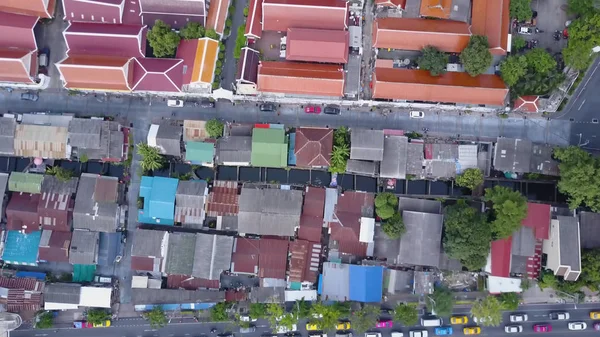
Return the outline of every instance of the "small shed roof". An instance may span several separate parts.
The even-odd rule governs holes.
[[[384,145],[384,134],[382,130],[353,129],[351,132],[351,149],[350,158],[352,159],[374,161],[383,161]]]
[[[81,288],[80,297],[80,301],[79,305],[84,307],[97,308],[111,308],[112,290],[114,289],[111,287],[85,287],[85,286]]]
[[[72,264],[93,265],[97,264],[98,256],[99,237],[99,233],[95,232],[80,230],[75,230],[73,233],[69,256],[69,262]]]
[[[205,290],[197,290],[193,291],[169,289],[132,289],[132,303],[136,305],[177,304],[200,303],[217,303],[225,300],[225,291]]]
[[[385,178],[405,179],[406,175],[407,154],[408,146],[408,138],[403,136],[394,136],[386,135],[384,139],[384,144],[383,159],[380,166],[380,177]]]
[[[193,164],[212,164],[214,160],[215,152],[215,143],[193,141],[186,142],[186,147],[185,160]]]
[[[17,172],[11,172],[10,177],[8,181],[8,190],[12,192],[21,192],[26,193],[37,194],[41,193],[41,189],[44,176],[40,174]]]
[[[80,301],[81,294],[81,290],[82,286],[79,284],[71,283],[51,283],[46,285],[44,293],[44,298],[45,302],[72,304],[79,305]]]
[[[117,203],[119,182],[117,177],[103,176],[86,173],[82,173],[77,190],[73,215],[73,227],[76,229],[84,229],[99,232],[115,232],[117,228],[118,211],[119,207]]]

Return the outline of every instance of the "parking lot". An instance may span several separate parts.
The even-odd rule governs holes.
[[[526,41],[533,40],[538,40],[538,47],[548,50],[551,54],[560,53],[567,43],[567,39],[562,39],[562,33],[565,27],[565,23],[574,18],[567,14],[566,0],[532,0],[531,7],[533,11],[537,12],[537,21],[536,25],[540,32],[527,35],[517,33],[517,27],[513,32],[514,36],[518,36],[523,37]],[[561,36],[560,40],[556,41],[553,35],[556,30],[561,31]]]

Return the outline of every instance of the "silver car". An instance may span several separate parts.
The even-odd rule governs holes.
[[[528,318],[527,314],[511,314],[510,317],[510,322],[524,322],[528,320]]]
[[[505,332],[508,333],[520,333],[523,331],[523,327],[520,325],[508,325],[510,326],[505,326]]]
[[[584,330],[587,328],[587,324],[584,322],[569,322],[568,325],[568,329],[571,330]]]

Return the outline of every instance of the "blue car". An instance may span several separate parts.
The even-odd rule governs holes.
[[[452,335],[453,334],[453,330],[452,327],[439,327],[435,328],[435,335],[440,336]]]

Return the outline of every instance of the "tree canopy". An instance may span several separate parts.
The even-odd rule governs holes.
[[[426,298],[427,309],[428,308],[438,316],[450,316],[452,312],[454,305],[455,301],[454,296],[451,291],[447,288],[443,287],[435,287],[433,294],[427,297]]]
[[[507,292],[509,293],[504,293],[500,294],[498,298],[502,305],[502,309],[505,310],[512,311],[517,310],[520,302],[520,298],[518,293],[512,292]]]
[[[325,305],[320,302],[312,304],[309,317],[310,317],[309,322],[317,325],[318,329],[326,332],[335,330],[337,322],[341,319],[341,315],[337,308],[332,305]]]
[[[87,311],[86,319],[89,323],[96,324],[101,324],[105,323],[105,321],[109,320],[111,316],[110,315],[106,310],[102,309],[98,309],[92,308]]]
[[[394,311],[394,320],[399,322],[405,326],[413,326],[417,324],[419,317],[417,307],[415,303],[402,303],[397,305]]]
[[[518,191],[514,191],[506,187],[497,185],[492,188],[486,189],[485,194],[486,201],[491,201],[493,205],[493,220],[491,224],[492,235],[494,239],[503,239],[510,236],[521,227],[522,220],[527,216],[527,199]]]
[[[220,302],[213,306],[210,310],[210,312],[211,320],[216,322],[227,321],[229,318],[229,314],[228,316],[227,309],[229,308],[229,304],[226,302]]]
[[[476,168],[470,168],[465,170],[455,178],[455,180],[458,186],[465,187],[471,190],[473,190],[484,183],[484,179],[482,171]]]
[[[375,210],[377,215],[383,220],[391,218],[396,212],[398,204],[398,198],[393,194],[388,192],[384,192],[377,195],[375,199]]]
[[[252,318],[257,319],[261,319],[267,317],[266,304],[260,303],[251,303],[249,309],[249,316]]]
[[[422,49],[422,55],[418,58],[417,63],[420,69],[428,70],[432,76],[438,76],[445,73],[447,65],[449,58],[447,54],[432,46],[427,46]]]
[[[350,135],[348,129],[345,127],[340,127],[334,131],[334,140],[330,164],[329,171],[333,173],[345,173],[346,171],[347,160],[349,159],[350,155]]]
[[[512,48],[514,52],[520,51],[522,49],[527,45],[527,43],[525,39],[519,36],[515,36],[512,40]]]
[[[445,207],[444,219],[445,227],[443,244],[445,250],[449,257],[459,260],[468,270],[476,271],[482,268],[486,265],[490,243],[492,238],[490,226],[485,215],[474,208],[469,206],[464,200],[460,200],[454,205]]]
[[[564,148],[556,148],[554,151],[554,157],[561,162],[559,164],[560,178],[558,186],[560,192],[569,196],[569,208],[574,209],[582,205],[589,207],[595,212],[600,212],[600,169],[599,160],[593,157],[587,151],[575,146]]]
[[[600,45],[600,13],[596,13],[584,16],[572,22],[568,28],[569,37],[567,47],[562,50],[563,56],[566,64],[578,70],[585,70],[589,65],[595,55],[592,55],[592,49],[596,46]]]
[[[351,317],[353,331],[357,334],[362,334],[368,330],[373,328],[376,324],[378,320],[380,312],[380,307],[373,305],[365,304],[361,309],[356,311],[352,313],[352,319]]]
[[[205,125],[206,132],[207,132],[210,138],[216,138],[214,139],[221,137],[223,134],[224,126],[222,122],[216,119],[212,119],[208,121],[207,121]]]
[[[510,87],[514,86],[527,72],[527,58],[523,55],[511,55],[501,62],[500,66],[500,70],[501,76],[505,83]]]
[[[401,215],[399,212],[395,212],[393,216],[384,221],[382,225],[382,231],[391,239],[398,239],[405,233],[406,229]]]
[[[53,320],[53,316],[52,312],[46,311],[39,315],[35,324],[35,328],[38,329],[48,329],[52,328],[54,323]]]
[[[159,149],[148,145],[144,143],[138,143],[137,146],[137,152],[142,158],[140,165],[144,171],[148,171],[157,170],[163,167],[165,162],[164,157],[160,154]]]
[[[479,35],[472,35],[467,46],[460,55],[460,60],[462,63],[466,72],[473,77],[477,76],[483,73],[491,66],[493,58],[489,50],[489,45],[487,37]]]
[[[568,3],[568,12],[575,15],[580,16],[588,15],[597,11],[598,6],[600,6],[600,1],[596,0],[568,0],[567,5]]]
[[[214,29],[208,29],[206,30],[205,31],[205,37],[207,37],[215,40],[219,40],[219,36],[218,35]]]
[[[181,39],[177,33],[171,29],[171,26],[160,20],[156,20],[154,25],[147,33],[147,39],[153,51],[154,56],[158,58],[167,57],[173,57]]]
[[[594,291],[598,291],[600,283],[600,249],[594,249],[592,250],[584,250],[582,254],[581,259],[582,272],[580,278],[590,290]]]
[[[533,14],[531,7],[531,0],[510,0],[510,8],[509,10],[511,18],[515,18],[519,21],[523,21],[530,20]]]
[[[164,311],[163,310],[161,306],[154,306],[152,310],[146,313],[146,316],[150,323],[150,325],[153,329],[157,329],[163,327],[167,324],[168,321]]]
[[[284,308],[280,305],[275,303],[269,303],[266,307],[266,315],[269,322],[272,328],[274,329],[278,326],[278,322],[284,314],[285,312]]]
[[[199,23],[190,21],[184,27],[180,29],[180,37],[186,40],[198,39],[204,37],[205,33],[205,28],[201,25]]]
[[[496,296],[488,295],[485,299],[479,300],[472,305],[471,312],[472,316],[480,320],[479,324],[483,326],[499,326],[502,322],[502,304]]]
[[[47,167],[46,172],[46,174],[55,176],[58,180],[65,182],[70,180],[73,176],[73,171],[63,168],[59,166],[50,166],[52,167]]]
[[[556,69],[557,64],[555,60],[545,49],[539,48],[535,48],[528,51],[525,55],[527,62],[528,67],[532,69],[535,72],[541,74],[547,74],[552,70]]]

